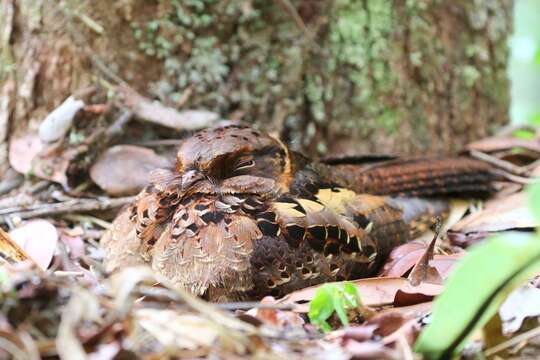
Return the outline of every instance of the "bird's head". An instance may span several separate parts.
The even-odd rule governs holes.
[[[202,130],[186,140],[181,144],[176,157],[176,173],[181,176],[180,184],[184,193],[189,194],[197,193],[216,194],[259,194],[286,190],[291,180],[291,164],[287,147],[278,140],[264,133],[258,132],[247,126],[235,125],[230,125]]]

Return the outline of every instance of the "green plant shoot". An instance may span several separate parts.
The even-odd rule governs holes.
[[[350,282],[326,284],[318,288],[311,302],[308,315],[311,323],[319,327],[326,332],[330,331],[331,327],[327,321],[335,311],[343,326],[348,326],[349,322],[347,316],[347,310],[358,308],[361,304],[360,298],[356,286]]]

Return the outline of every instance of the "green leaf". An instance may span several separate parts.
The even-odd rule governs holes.
[[[523,129],[519,129],[517,130],[516,130],[512,133],[513,137],[519,138],[522,139],[530,140],[534,139],[536,135],[534,131]]]
[[[9,284],[9,276],[6,271],[2,268],[0,266],[0,288],[2,288],[4,284]]]
[[[540,220],[540,184],[534,184],[530,186],[529,186],[527,190],[528,193],[529,207],[533,215],[536,219]]]
[[[540,112],[531,116],[530,120],[529,121],[532,125],[539,126],[540,126]]]
[[[335,311],[342,324],[347,327],[349,324],[345,307],[345,299],[338,291],[332,293],[332,303]]]
[[[516,233],[510,233],[494,237],[475,247],[465,256],[449,279],[442,294],[434,302],[431,324],[427,326],[416,341],[415,350],[431,359],[449,358],[455,353],[461,350],[469,336],[477,329],[484,325],[496,312],[499,306],[510,291],[540,269],[540,242],[538,238],[532,235]]]
[[[356,308],[360,306],[361,306],[360,295],[359,295],[357,286],[353,283],[349,282],[345,282],[343,285],[343,289],[345,294],[345,298],[348,302],[349,309],[350,308]]]
[[[308,314],[311,323],[322,328],[325,332],[331,330],[330,326],[326,320],[335,312],[343,325],[348,326],[349,322],[347,316],[347,310],[355,308],[361,305],[360,299],[357,288],[353,283],[346,282],[342,284],[326,284],[318,288],[310,304],[310,308]]]
[[[540,65],[540,48],[539,48],[536,53],[534,59],[534,63],[538,65]]]
[[[332,314],[334,310],[331,293],[332,290],[330,284],[326,284],[318,288],[310,304],[308,315],[311,323],[315,325],[322,326],[324,331],[324,323],[329,327],[328,323],[326,321]]]

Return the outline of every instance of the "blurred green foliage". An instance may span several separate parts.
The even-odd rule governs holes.
[[[536,0],[521,0],[515,2],[514,13],[514,32],[512,37],[509,42],[511,50],[508,72],[511,82],[511,100],[510,113],[513,124],[522,124],[533,121],[532,122],[540,125],[540,25],[539,21],[540,7],[540,2]]]
[[[527,234],[522,234],[515,232],[492,237],[481,243],[471,248],[452,273],[445,285],[444,291],[434,302],[431,322],[421,333],[415,344],[415,351],[422,353],[429,359],[449,359],[463,348],[466,342],[475,331],[487,323],[491,317],[495,315],[499,307],[510,292],[540,270],[540,242],[537,237]],[[489,271],[495,267],[497,271]]]

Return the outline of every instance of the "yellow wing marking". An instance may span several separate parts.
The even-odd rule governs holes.
[[[286,216],[294,218],[298,218],[305,217],[305,214],[295,209],[296,204],[292,203],[280,202],[274,202],[273,205],[274,209],[279,213]]]
[[[337,213],[342,214],[346,212],[345,204],[351,202],[357,195],[355,192],[348,189],[342,188],[336,188],[332,189],[327,188],[323,189],[320,189],[315,196],[317,197],[320,202]]]

